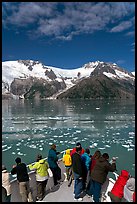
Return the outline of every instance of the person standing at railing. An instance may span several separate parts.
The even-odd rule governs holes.
[[[77,146],[78,148],[80,147],[81,148],[81,152],[80,155],[82,155],[85,151],[82,147],[81,143],[79,142],[77,142],[76,145],[76,147],[73,148],[70,153],[71,157],[76,151]]]
[[[48,180],[48,169],[49,167],[47,162],[43,159],[42,160],[42,155],[38,154],[37,158],[36,162],[37,161],[35,164],[31,164],[28,166],[30,170],[34,170],[35,168],[36,172],[36,176],[37,190],[37,200],[41,200],[43,199],[45,194],[45,190]]]
[[[9,176],[9,174],[5,166],[6,165],[2,165],[2,185],[6,190],[6,196],[5,200],[7,200],[4,202],[10,202],[11,198],[11,186]]]
[[[124,187],[124,198],[129,202],[136,202],[134,201],[135,189],[135,178],[134,177],[130,177],[126,183],[126,185]]]
[[[11,173],[12,175],[17,174],[17,179],[19,184],[19,188],[20,194],[22,198],[22,202],[28,202],[29,199],[29,202],[33,202],[32,195],[29,182],[29,177],[27,169],[26,164],[21,162],[21,158],[17,157],[15,160],[15,161],[17,165],[13,165],[13,167],[11,171]]]
[[[125,170],[121,170],[121,173],[118,177],[113,187],[109,193],[108,191],[108,195],[110,196],[112,202],[121,202],[122,199],[124,195],[124,186],[125,186],[127,181],[129,178],[129,172]]]
[[[85,151],[81,156],[83,164],[84,169],[83,180],[83,190],[86,190],[87,182],[87,177],[89,172],[91,161],[90,155],[90,151],[89,148],[86,148]]]
[[[68,149],[64,152],[66,153],[63,155],[63,162],[65,166],[67,179],[68,181],[68,186],[69,188],[72,182],[72,159],[70,155],[70,149]]]
[[[90,182],[91,184],[89,190],[91,197],[93,194],[93,200],[96,202],[100,202],[101,190],[102,185],[103,185],[107,178],[108,172],[114,172],[116,169],[116,160],[113,160],[111,165],[108,160],[109,160],[109,156],[108,153],[104,153],[97,161],[96,159],[96,163],[94,167],[91,172],[91,182]]]
[[[60,153],[56,151],[56,145],[54,144],[52,144],[50,149],[48,153],[48,161],[49,167],[51,170],[53,174],[54,185],[57,185],[59,180],[61,179],[61,171],[60,166],[59,168],[57,161],[58,163],[58,156],[56,156]]]
[[[74,176],[74,200],[81,201],[83,200],[81,196],[81,195],[83,188],[83,177],[84,171],[83,173],[84,167],[83,169],[83,164],[81,156],[82,147],[76,147],[76,151],[72,156],[72,164]]]

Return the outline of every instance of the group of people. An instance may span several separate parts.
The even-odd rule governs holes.
[[[107,178],[108,172],[114,172],[116,169],[116,161],[113,157],[111,164],[109,161],[109,155],[106,153],[102,154],[99,150],[95,151],[94,155],[90,155],[90,148],[83,149],[79,141],[73,149],[74,150],[67,149],[63,157],[63,161],[66,171],[66,180],[68,180],[68,187],[70,187],[73,179],[74,179],[74,200],[81,201],[83,200],[82,193],[85,192],[90,196],[92,196],[95,202],[100,202],[101,190],[102,186]],[[55,187],[57,185],[58,185],[61,179],[61,170],[58,164],[58,154],[61,152],[57,152],[55,144],[52,144],[48,153],[48,160],[46,161],[43,159],[41,154],[38,154],[35,163],[28,165],[29,170],[35,170],[36,172],[37,195],[36,200],[42,200],[45,195],[46,186],[51,173],[52,174]],[[131,177],[128,171],[122,170],[117,180],[112,189],[108,194],[110,197],[112,202],[120,202],[124,196],[127,201],[131,202],[135,201],[135,178]],[[19,186],[19,191],[23,202],[32,202],[35,200],[33,197],[30,186],[28,172],[26,164],[21,162],[21,158],[18,157],[15,159],[16,165],[13,165],[11,172],[12,175],[17,174],[17,178]],[[2,167],[2,202],[10,202],[11,194],[11,188],[9,178],[9,174],[6,168],[3,164]]]
[[[77,143],[75,148],[71,151],[68,149],[63,157],[63,161],[66,168],[66,171],[67,179],[69,182],[68,186],[70,186],[70,179],[74,178],[74,200],[81,201],[83,200],[82,195],[83,191],[85,191],[88,195],[92,197],[94,202],[100,202],[101,192],[102,185],[104,184],[107,178],[108,173],[110,172],[114,172],[116,169],[116,159],[114,158],[113,157],[111,162],[109,162],[109,157],[108,153],[101,154],[100,150],[95,151],[94,155],[90,155],[90,149],[88,148],[84,150],[81,145],[80,143]],[[124,170],[122,170],[120,175],[117,180],[112,189],[108,194],[109,195],[112,202],[120,202],[124,197],[127,201],[131,202],[135,201],[135,178],[131,177],[128,171]]]
[[[57,163],[58,159],[57,155],[60,153],[56,151],[56,145],[52,144],[48,154],[48,162],[43,159],[41,154],[37,154],[36,162],[33,164],[28,165],[29,170],[35,170],[36,172],[37,195],[36,199],[33,196],[30,185],[29,178],[28,170],[26,164],[22,162],[20,157],[15,158],[16,165],[13,165],[11,172],[12,175],[16,174],[17,175],[17,179],[19,186],[19,191],[21,196],[22,202],[34,202],[34,200],[42,200],[44,198],[45,194],[46,187],[48,180],[49,177],[53,176],[54,185],[57,185],[61,178],[61,170]],[[10,183],[9,174],[6,169],[6,168],[3,164],[2,167],[2,201],[5,202],[10,202],[11,198],[11,187]]]

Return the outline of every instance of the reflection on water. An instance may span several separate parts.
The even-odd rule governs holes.
[[[96,149],[100,149],[102,153],[107,152],[112,156],[118,156],[117,165],[118,173],[123,168],[129,170],[133,176],[135,172],[135,105],[134,101],[116,101],[106,100],[108,101],[90,100],[81,101],[75,100],[71,101],[49,100],[36,101],[22,100],[2,100],[2,156],[3,162],[10,171],[16,157],[20,156],[24,162],[29,163],[35,160],[37,153],[41,153],[46,158],[49,148],[49,144],[56,143],[58,151],[61,151],[67,148],[73,148],[76,142],[80,141],[84,148],[89,147],[92,155]]]

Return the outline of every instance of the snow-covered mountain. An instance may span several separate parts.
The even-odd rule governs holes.
[[[86,78],[97,76],[97,75],[102,74],[109,78],[113,79],[130,81],[131,84],[133,84],[135,79],[135,72],[131,73],[119,67],[115,64],[112,64],[98,61],[94,62],[90,62],[86,64],[79,68],[71,69],[65,69],[49,66],[47,66],[38,61],[28,60],[20,60],[16,61],[10,61],[2,62],[2,92],[3,94],[11,92],[14,95],[25,95],[31,89],[32,85],[36,84],[37,83],[44,84],[46,89],[48,85],[51,88],[53,88],[53,89],[49,95],[50,96],[54,95],[60,92],[65,91],[69,89],[74,86],[81,81]],[[46,97],[48,97],[47,93]],[[46,92],[48,91],[47,89]]]

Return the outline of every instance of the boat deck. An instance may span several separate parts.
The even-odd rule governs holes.
[[[61,184],[58,185],[53,187],[50,191],[45,197],[42,202],[76,202],[78,201],[74,201],[73,191],[74,189],[74,180],[73,180],[71,185],[72,186],[68,187],[68,181],[62,181]],[[87,194],[84,193],[82,194],[83,200],[82,202],[93,202],[92,198],[87,196]]]

